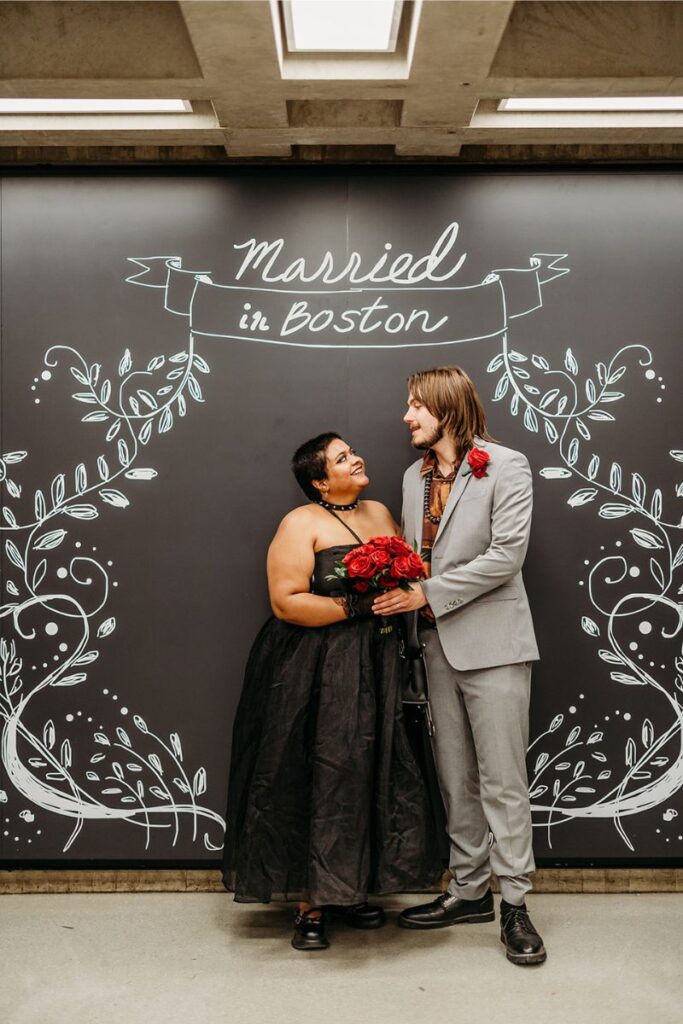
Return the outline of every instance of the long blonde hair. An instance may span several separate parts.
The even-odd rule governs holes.
[[[455,440],[458,463],[474,445],[474,436],[490,442],[495,440],[487,431],[485,412],[473,382],[464,370],[456,366],[445,366],[417,372],[408,376],[408,384],[411,395],[425,406],[438,421],[442,430]]]

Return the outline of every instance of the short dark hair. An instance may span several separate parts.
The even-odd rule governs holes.
[[[341,437],[337,432],[325,432],[302,444],[296,451],[292,459],[292,469],[297,481],[307,497],[314,502],[319,499],[319,493],[313,485],[313,480],[321,480],[327,478],[326,454],[327,448],[332,441]]]

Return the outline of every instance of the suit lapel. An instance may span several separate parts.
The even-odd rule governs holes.
[[[421,546],[422,534],[423,484],[423,479],[420,474],[418,468],[416,473],[410,476],[410,486],[411,490],[407,496],[406,507],[406,534],[410,537],[414,537],[418,552]]]
[[[437,543],[458,502],[467,488],[472,475],[468,463],[463,460],[455,479],[434,540],[434,546]],[[463,474],[467,471],[467,475]]]

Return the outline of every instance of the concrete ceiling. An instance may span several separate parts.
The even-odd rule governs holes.
[[[683,153],[683,111],[658,114],[516,114],[497,111],[498,100],[507,96],[683,95],[683,4],[678,2],[556,2],[441,0],[407,1],[397,51],[391,55],[320,57],[287,53],[282,44],[280,5],[273,0],[82,2],[5,2],[0,3],[0,94],[13,97],[183,98],[192,101],[193,112],[182,115],[33,116],[0,115],[0,156],[7,160],[22,154],[48,162],[103,156],[138,159],[145,154],[172,162],[190,159],[215,161],[292,160],[320,157],[326,152],[367,159],[458,161],[485,147],[498,154],[554,150],[617,157],[623,154],[678,157]]]

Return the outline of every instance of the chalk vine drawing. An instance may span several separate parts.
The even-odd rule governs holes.
[[[511,415],[521,416],[526,430],[543,434],[557,453],[557,464],[539,470],[546,480],[572,480],[573,491],[566,502],[582,515],[589,504],[603,520],[631,522],[629,542],[648,553],[647,577],[636,585],[642,570],[623,554],[601,556],[588,572],[587,609],[580,622],[583,630],[597,641],[597,657],[605,663],[611,679],[618,687],[649,687],[653,702],[661,706],[667,725],[657,733],[649,717],[629,725],[630,713],[622,720],[627,731],[622,764],[610,764],[601,747],[603,731],[569,723],[560,712],[531,744],[533,770],[530,787],[535,827],[545,828],[551,849],[553,827],[575,819],[611,818],[628,849],[635,849],[622,819],[664,804],[683,784],[683,717],[680,694],[683,690],[683,663],[679,638],[670,679],[658,678],[646,665],[637,640],[654,633],[651,618],[657,619],[661,641],[674,641],[683,626],[683,609],[674,579],[683,564],[683,545],[679,544],[683,521],[667,522],[663,517],[663,492],[658,486],[650,494],[642,473],[633,472],[629,483],[620,462],[602,463],[592,433],[615,421],[614,407],[625,395],[617,389],[631,359],[641,367],[651,367],[653,354],[644,344],[621,347],[608,364],[596,362],[580,386],[578,360],[570,348],[566,350],[563,368],[552,368],[543,355],[527,355],[510,348],[506,334],[501,350],[486,367],[490,373],[500,374],[492,399],[500,402],[509,399]],[[683,450],[670,450],[670,457],[683,463]],[[667,822],[678,815],[671,807],[662,815]],[[675,488],[676,497],[683,497],[683,482]],[[648,368],[645,376],[654,380],[655,372]]]
[[[106,567],[95,558],[77,555],[55,574],[65,580],[63,591],[45,582],[55,577],[53,558],[64,559],[59,550],[77,522],[98,519],[101,508],[127,509],[131,502],[125,491],[158,475],[153,468],[138,465],[139,457],[155,431],[160,435],[172,430],[175,417],[185,417],[188,406],[186,394],[199,403],[204,401],[197,374],[211,372],[205,360],[195,352],[191,333],[187,349],[168,356],[156,355],[144,369],[133,369],[132,353],[127,348],[118,365],[118,379],[102,378],[102,364],[88,364],[78,350],[67,345],[53,345],[44,356],[45,367],[55,367],[64,359],[80,389],[71,397],[90,408],[81,422],[106,427],[105,441],[112,451],[98,455],[94,469],[79,462],[72,476],[59,472],[48,488],[36,490],[28,521],[20,521],[10,504],[21,497],[22,486],[11,477],[29,454],[25,451],[10,451],[0,460],[0,478],[10,501],[2,503],[4,546],[11,568],[4,584],[8,597],[0,606],[0,619],[14,627],[15,637],[0,640],[0,716],[3,722],[1,758],[8,780],[34,807],[76,820],[63,851],[70,849],[86,821],[117,819],[145,830],[147,850],[153,829],[172,830],[172,844],[178,840],[182,815],[191,817],[193,841],[197,840],[201,822],[209,822],[220,842],[214,846],[207,830],[202,834],[206,849],[221,849],[224,819],[199,801],[208,786],[205,768],[189,769],[185,764],[180,734],[173,731],[167,739],[157,734],[139,714],[132,715],[133,728],[93,729],[93,752],[84,772],[82,760],[51,718],[37,728],[28,723],[39,717],[40,696],[50,688],[65,688],[68,695],[87,682],[88,668],[101,656],[97,646],[116,630],[115,617],[105,615],[111,581]],[[60,656],[51,671],[37,673],[37,681],[30,681],[23,651],[38,635],[35,628],[23,625],[32,609],[77,626],[79,638],[71,653]],[[86,603],[66,592],[67,580],[100,595]],[[29,823],[36,819],[33,811],[25,808],[19,816]],[[0,790],[0,802],[7,802],[7,793]]]

